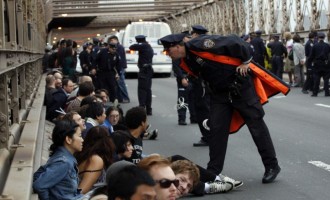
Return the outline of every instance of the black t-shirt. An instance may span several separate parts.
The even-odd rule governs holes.
[[[127,160],[135,164],[138,164],[142,158],[143,144],[142,138],[139,137],[137,138],[134,137],[133,145],[132,143],[134,149],[132,155],[130,159]]]

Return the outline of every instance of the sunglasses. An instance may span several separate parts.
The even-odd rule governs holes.
[[[163,188],[168,188],[171,186],[172,182],[176,188],[177,187],[179,186],[179,181],[178,179],[170,180],[166,179],[162,179],[154,182],[159,183],[160,187]]]

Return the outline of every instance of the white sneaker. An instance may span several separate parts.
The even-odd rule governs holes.
[[[233,184],[229,182],[225,182],[216,180],[217,181],[207,183],[209,184],[209,192],[207,192],[211,194],[216,193],[224,193],[229,191],[233,189]]]
[[[203,127],[207,130],[210,131],[210,128],[207,123],[208,121],[208,119],[205,119],[202,123]]]
[[[219,173],[219,177],[220,177],[222,181],[227,182],[229,182],[233,184],[234,188],[237,188],[243,185],[243,182],[242,181],[238,181],[231,178],[227,176],[220,174]]]

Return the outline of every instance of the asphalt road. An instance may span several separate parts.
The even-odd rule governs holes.
[[[325,97],[323,92],[316,98],[302,93],[300,88],[292,88],[288,96],[278,95],[272,98],[264,107],[266,113],[265,120],[270,131],[282,171],[274,183],[270,184],[262,184],[261,181],[264,171],[261,160],[249,132],[245,126],[237,133],[230,136],[224,169],[222,173],[244,182],[243,186],[228,193],[223,194],[207,195],[203,197],[191,197],[195,199],[261,200],[312,200],[330,200],[330,97]],[[155,78],[153,82],[153,115],[148,118],[153,128],[159,128],[159,135],[156,141],[144,141],[144,154],[157,153],[167,156],[178,154],[186,157],[202,166],[206,166],[208,159],[208,147],[193,147],[192,144],[200,139],[200,135],[197,125],[193,124],[182,126],[177,125],[177,114],[175,108],[177,95],[176,82],[174,78]],[[124,110],[138,105],[137,96],[137,79],[127,79],[127,83],[131,100],[130,104],[122,104]]]

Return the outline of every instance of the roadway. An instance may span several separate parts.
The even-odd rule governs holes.
[[[266,113],[265,120],[270,130],[273,141],[282,170],[275,182],[271,184],[262,184],[261,181],[264,171],[259,155],[247,128],[243,127],[238,133],[230,136],[223,174],[244,181],[244,186],[225,194],[207,195],[197,199],[206,199],[251,200],[306,199],[330,200],[330,194],[330,147],[329,143],[330,139],[330,99],[322,93],[316,98],[301,93],[301,88],[293,88],[288,96],[278,95],[270,99],[270,103],[266,104],[264,108]],[[156,141],[144,141],[144,154],[157,153],[167,156],[178,154],[185,156],[201,166],[206,166],[208,159],[208,147],[192,147],[193,142],[198,141],[200,136],[197,125],[191,124],[184,126],[177,125],[176,100],[177,94],[175,78],[155,78],[153,82],[153,115],[148,118],[153,128],[159,128],[159,135]],[[132,79],[126,80],[131,100],[130,104],[122,104],[124,110],[138,105],[137,96],[137,79]]]

